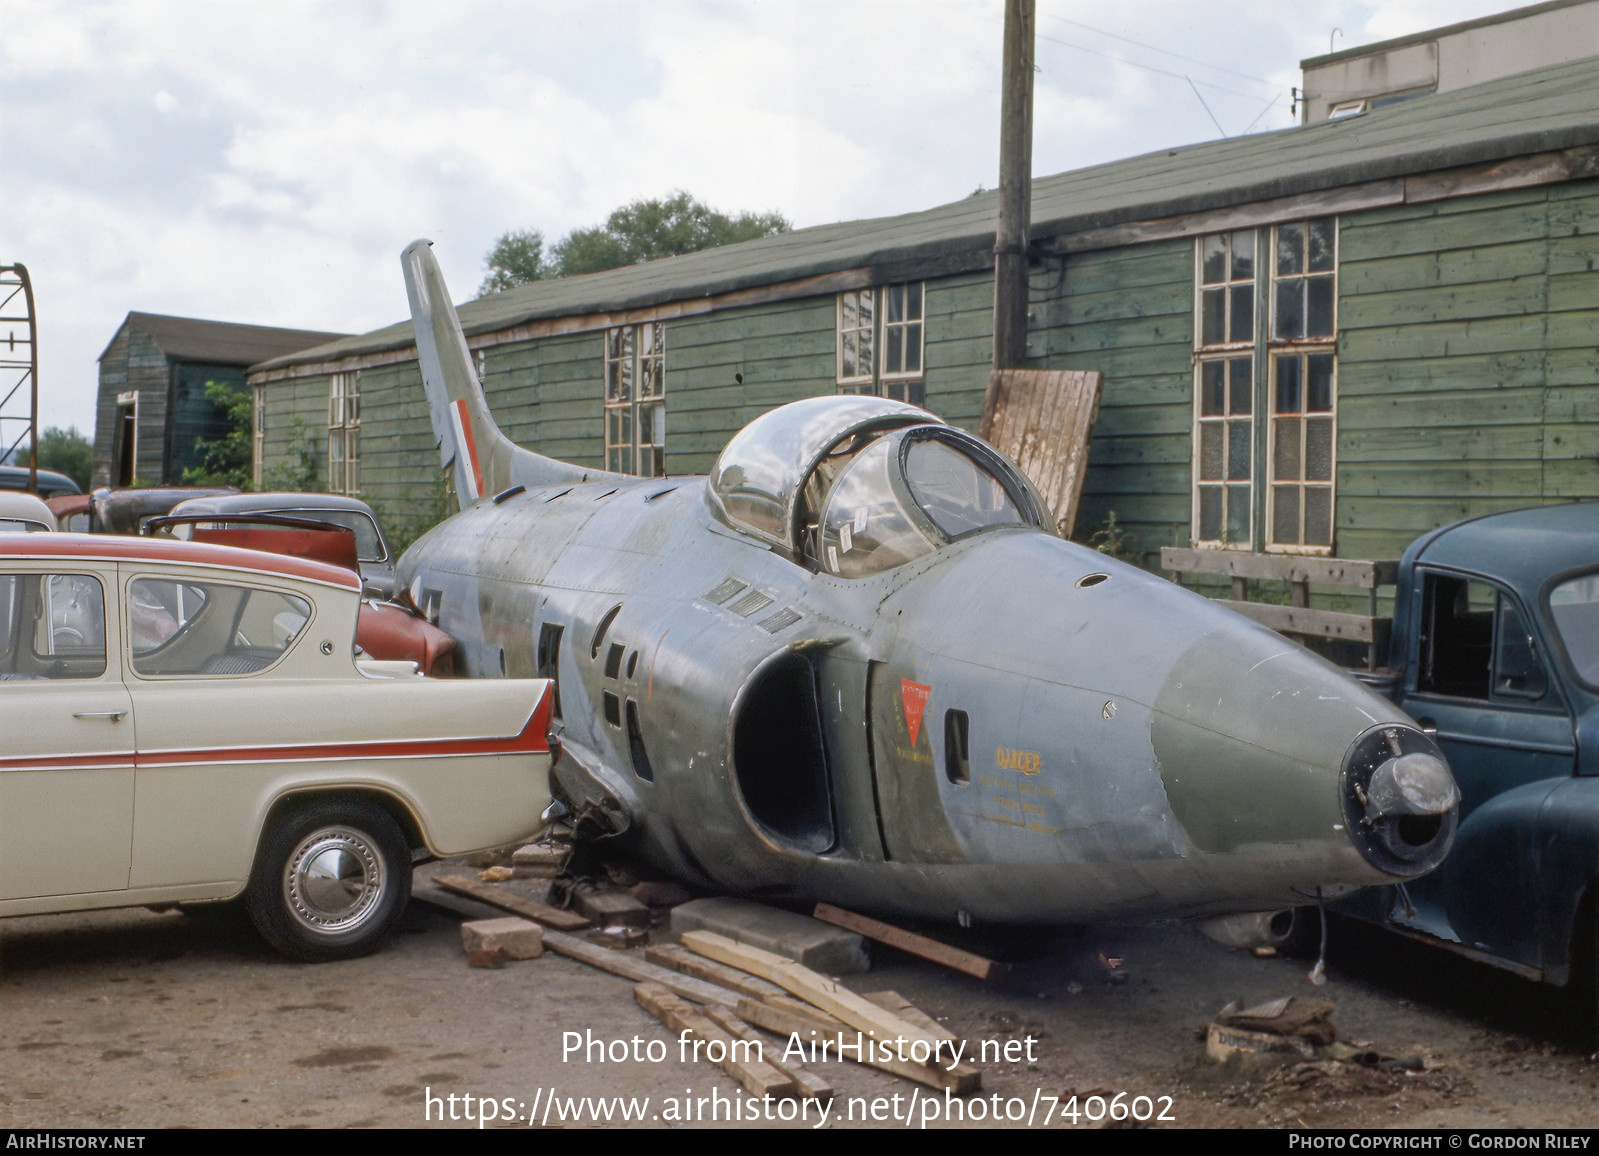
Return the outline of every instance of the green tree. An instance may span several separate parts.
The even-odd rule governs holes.
[[[488,274],[478,289],[481,296],[554,275],[543,258],[543,234],[536,230],[510,231],[502,235],[485,258]]]
[[[225,416],[228,428],[221,438],[196,438],[195,454],[199,464],[184,469],[181,481],[189,485],[230,485],[240,489],[248,489],[252,479],[252,437],[253,403],[251,395],[225,382],[207,381],[204,386],[206,398]]]
[[[39,438],[38,449],[38,468],[57,471],[71,477],[84,492],[89,489],[93,455],[92,443],[74,426],[64,429],[57,427],[47,427]],[[26,462],[26,455],[21,455],[21,461]]]
[[[535,280],[589,273],[786,232],[793,227],[780,213],[741,212],[733,216],[712,209],[680,189],[664,199],[640,199],[613,211],[604,224],[572,230],[545,253],[542,234],[537,231],[509,232],[501,236],[485,259],[488,272],[479,293],[493,292]]]
[[[593,272],[787,232],[793,226],[782,214],[741,212],[734,217],[712,209],[680,189],[664,199],[641,199],[613,211],[602,226],[574,230],[553,247],[550,258],[561,276]]]

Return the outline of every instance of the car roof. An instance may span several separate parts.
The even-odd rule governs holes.
[[[290,509],[314,509],[349,510],[372,515],[371,507],[361,499],[343,495],[306,492],[247,492],[190,498],[181,503],[185,508],[173,512],[194,513],[233,512],[265,512]]]
[[[289,577],[356,591],[361,590],[361,577],[351,571],[328,564],[300,558],[226,546],[169,539],[96,534],[57,533],[0,536],[0,561],[11,558],[82,560],[93,559],[120,562],[181,564],[214,567]]]
[[[42,498],[33,493],[25,491],[0,490],[0,518],[5,518],[36,522],[54,531],[57,524],[56,516]]]
[[[80,487],[68,476],[59,472],[45,469],[36,470],[38,492],[51,494],[72,493],[81,492]],[[0,465],[0,489],[17,490],[28,490],[30,472],[28,466]]]
[[[1481,516],[1443,527],[1418,543],[1414,560],[1428,565],[1443,566],[1497,576],[1530,594],[1535,594],[1546,578],[1558,574],[1599,565],[1599,502],[1578,502],[1529,508]]]

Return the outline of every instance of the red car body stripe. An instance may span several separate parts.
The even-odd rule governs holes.
[[[65,770],[110,767],[178,765],[202,763],[284,762],[433,757],[458,757],[501,754],[549,754],[548,729],[551,696],[547,688],[519,733],[511,736],[446,739],[408,739],[404,740],[181,750],[155,750],[147,752],[56,756],[23,756],[0,758],[0,771],[50,769]]]

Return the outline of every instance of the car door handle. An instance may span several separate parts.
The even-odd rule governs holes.
[[[74,712],[73,717],[81,719],[98,718],[107,718],[116,723],[129,712],[125,709],[118,710],[83,712]]]

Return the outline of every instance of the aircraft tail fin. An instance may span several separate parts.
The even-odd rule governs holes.
[[[560,462],[519,447],[501,432],[489,409],[461,326],[429,240],[417,240],[403,250],[402,263],[431,423],[439,448],[441,469],[453,470],[457,495],[462,509],[517,484],[528,486],[580,481],[604,476],[604,472]]]

